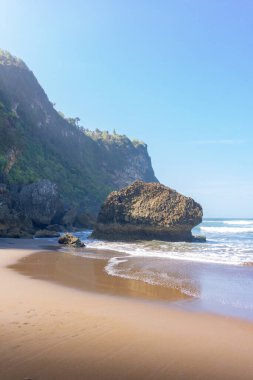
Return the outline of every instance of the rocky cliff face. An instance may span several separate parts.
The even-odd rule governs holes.
[[[111,180],[115,185],[115,189],[119,189],[132,183],[136,180],[141,179],[147,182],[153,181],[157,182],[152,166],[150,157],[147,150],[147,145],[143,142],[137,140],[131,141],[124,135],[110,134],[107,132],[103,132],[98,130],[94,131],[85,130],[85,134],[91,138],[98,146],[100,150],[102,165],[102,170],[111,174]]]
[[[78,209],[95,215],[109,192],[127,185],[138,178],[147,181],[157,181],[153,171],[146,144],[131,141],[125,136],[98,131],[92,132],[80,128],[75,121],[63,117],[54,108],[32,72],[21,60],[12,56],[6,52],[0,51],[0,181],[11,186],[15,185],[22,186],[45,179],[57,185],[60,200],[66,209]]]
[[[23,237],[28,236],[33,234],[34,230],[31,220],[24,215],[21,210],[19,206],[18,197],[17,198],[15,189],[12,194],[5,184],[0,184],[0,237],[9,237],[7,236],[16,237]]]
[[[167,187],[157,183],[145,183],[141,181],[136,181],[131,185],[119,191],[115,191],[110,194],[102,206],[98,216],[96,225],[92,237],[110,240],[133,240],[137,239],[144,240],[151,240],[156,239],[170,241],[192,241],[191,229],[202,221],[202,207],[191,198],[186,197]]]
[[[47,180],[43,180],[30,184],[21,186],[0,184],[0,237],[30,237],[34,235],[37,237],[45,237],[56,236],[55,231],[60,231],[84,228],[91,228],[94,223],[94,219],[82,210],[73,208],[65,209],[64,205],[61,201],[57,185]]]
[[[23,186],[18,196],[19,204],[20,209],[24,215],[32,221],[33,225],[41,227],[45,226],[50,225],[53,219],[57,213],[60,208],[59,195],[58,190],[56,185],[47,180],[43,180],[29,185]]]

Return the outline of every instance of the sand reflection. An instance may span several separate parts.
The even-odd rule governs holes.
[[[145,278],[141,279],[139,274],[148,275],[141,269],[141,260],[132,260],[131,265],[127,268],[128,262],[124,263],[125,270],[128,270],[133,278],[124,278],[108,275],[104,269],[108,263],[108,261],[114,254],[102,251],[97,252],[98,259],[94,259],[95,253],[91,251],[89,257],[89,252],[83,257],[63,252],[46,251],[33,254],[23,258],[17,263],[10,267],[27,276],[38,279],[52,281],[59,284],[84,290],[123,296],[139,297],[145,299],[151,299],[173,301],[191,298],[193,287],[191,279],[183,281],[184,290],[179,286],[175,286],[175,281],[167,284],[155,284],[147,283]],[[174,279],[180,279],[180,272],[173,272],[170,277]],[[198,291],[195,287],[194,292]],[[189,291],[187,295],[187,286]]]

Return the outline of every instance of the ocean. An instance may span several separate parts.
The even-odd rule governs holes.
[[[154,241],[145,242],[141,241],[131,243],[121,242],[111,242],[92,240],[88,238],[90,231],[76,233],[88,247],[103,251],[102,255],[94,253],[91,257],[106,260],[105,271],[108,275],[145,282],[151,285],[177,289],[189,297],[189,299],[177,302],[176,306],[190,310],[207,311],[225,315],[242,317],[253,320],[253,219],[215,219],[204,219],[202,224],[193,229],[193,235],[206,235],[207,242],[181,243]],[[104,253],[106,249],[110,253],[107,257]],[[80,254],[86,256],[85,252]],[[92,255],[87,252],[88,257]]]

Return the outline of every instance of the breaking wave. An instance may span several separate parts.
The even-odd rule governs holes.
[[[253,227],[217,227],[201,226],[200,229],[202,231],[214,233],[220,233],[224,234],[226,233],[230,234],[232,233],[236,234],[245,233],[252,233],[253,231]],[[230,223],[233,225],[236,223]]]

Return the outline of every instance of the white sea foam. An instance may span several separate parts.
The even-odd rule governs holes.
[[[108,250],[122,253],[121,259],[128,257],[138,257],[157,258],[190,261],[204,263],[236,265],[244,264],[249,262],[253,262],[253,226],[248,223],[253,223],[253,221],[245,220],[223,220],[205,220],[204,223],[195,229],[196,234],[204,232],[207,238],[207,243],[173,243],[157,241],[143,242],[139,241],[130,243],[126,242],[112,242],[93,240],[88,239],[89,231],[78,233],[78,235],[85,243],[88,247],[103,250]],[[248,222],[247,226],[242,224]]]
[[[232,313],[245,315],[245,310],[253,314],[252,291],[252,267],[241,267],[244,264],[253,262],[253,220],[246,220],[240,219],[236,220],[208,219],[193,230],[193,234],[205,233],[207,239],[207,243],[172,243],[159,241],[113,242],[93,240],[87,238],[91,231],[76,233],[84,241],[87,247],[97,249],[93,251],[88,249],[76,253],[84,256],[107,260],[104,270],[108,275],[140,281],[152,285],[158,285],[167,288],[174,288],[190,296],[195,297],[196,304],[201,300],[201,307],[208,305],[208,309],[226,313],[229,308],[237,311]],[[179,268],[180,276],[172,270],[173,266],[169,260],[174,260],[175,268]],[[219,268],[216,264],[233,265],[233,267]],[[210,264],[209,269],[200,263]],[[195,274],[191,277],[192,270]],[[184,262],[190,262],[186,266]],[[100,250],[101,254],[95,251]]]
[[[205,220],[205,223],[221,223],[221,220],[219,219],[214,219],[216,220],[210,219],[209,220]]]
[[[189,296],[194,297],[199,297],[199,293],[197,289],[192,285],[188,283],[190,281],[183,279],[181,279],[169,276],[168,273],[162,272],[156,273],[150,270],[134,271],[129,268],[130,267],[120,268],[120,264],[127,262],[128,260],[121,257],[112,257],[108,262],[105,268],[106,273],[110,275],[127,279],[137,280],[142,281],[151,285],[156,285],[164,287],[168,287],[176,289]]]
[[[253,261],[253,248],[251,243],[245,244],[244,245],[231,243],[206,243],[202,244],[180,243],[172,243],[156,242],[153,246],[152,242],[146,244],[141,242],[135,243],[122,243],[98,241],[86,241],[87,247],[105,250],[116,251],[126,255],[119,258],[124,259],[127,257],[137,257],[158,258],[167,259],[187,261],[218,264],[239,265]]]
[[[231,234],[232,233],[252,233],[253,231],[253,227],[216,227],[202,226],[201,225],[200,230],[212,233],[220,233],[224,234],[227,233]]]
[[[226,221],[223,221],[223,224],[234,225],[253,225],[253,220],[230,220]]]

